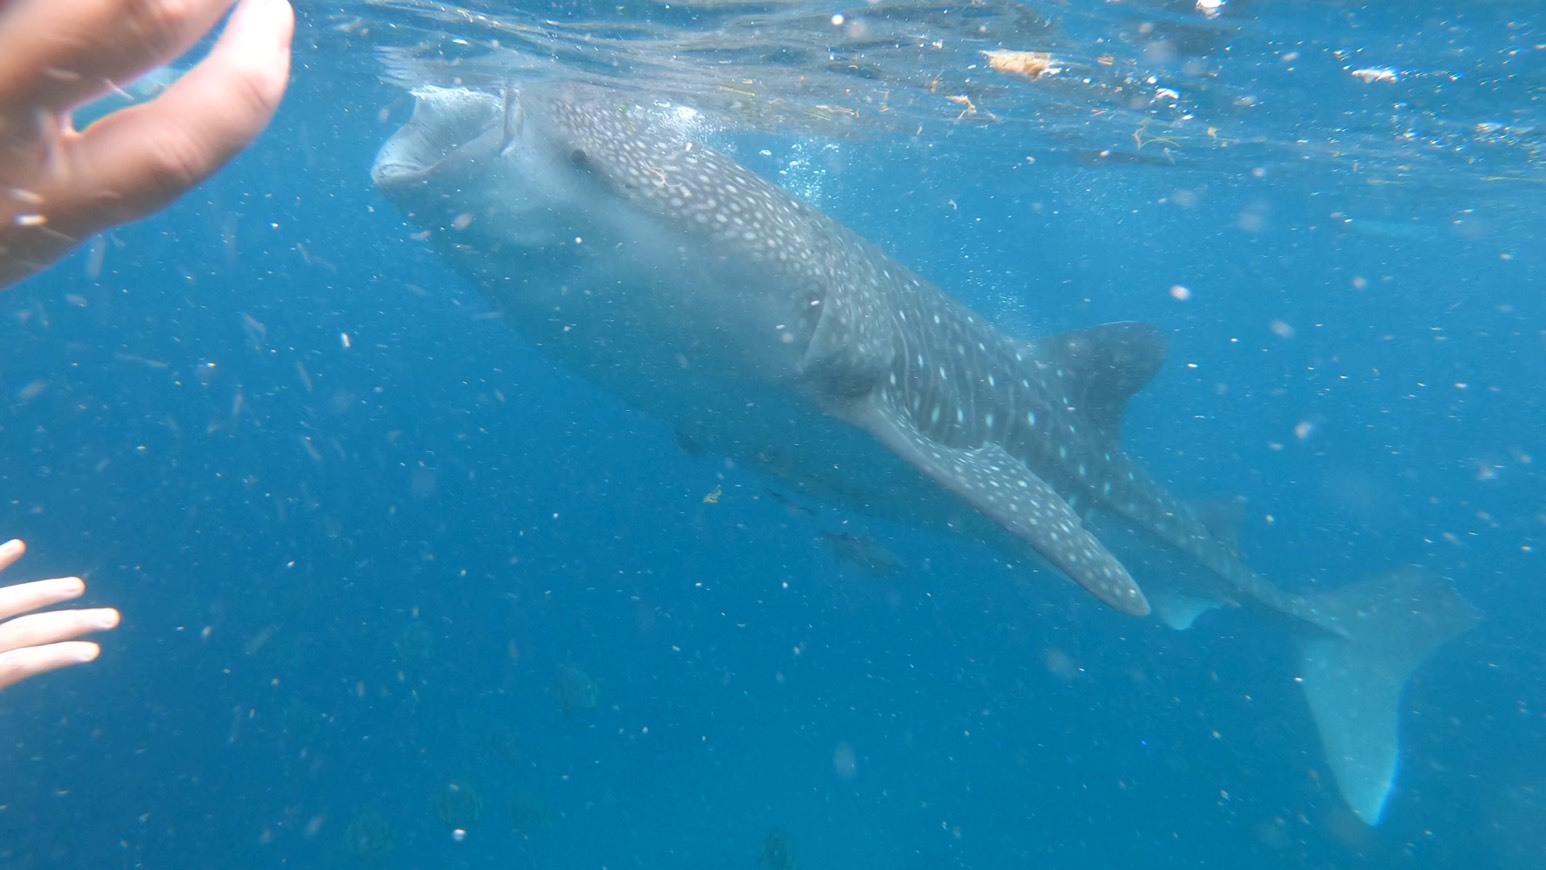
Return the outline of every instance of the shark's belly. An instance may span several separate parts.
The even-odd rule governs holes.
[[[773,302],[781,293],[753,270],[732,262],[714,260],[713,252],[684,247],[679,240],[634,241],[613,256],[594,256],[581,260],[530,256],[453,258],[523,335],[554,361],[594,382],[631,407],[667,423],[693,448],[727,457],[771,475],[807,496],[915,526],[979,530],[973,537],[995,537],[975,515],[866,432],[829,413],[801,384],[799,368],[804,341],[781,330],[789,314]],[[738,317],[704,318],[704,305],[736,305]]]

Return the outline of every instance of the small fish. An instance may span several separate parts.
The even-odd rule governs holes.
[[[827,542],[838,559],[855,565],[872,577],[882,577],[894,575],[907,567],[902,559],[868,535],[856,535],[844,532],[824,532],[820,533]]]
[[[772,488],[764,487],[763,491],[770,499],[791,512],[806,516],[815,516],[815,510],[798,503],[786,495]]]

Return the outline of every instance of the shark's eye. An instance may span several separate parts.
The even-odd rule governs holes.
[[[582,149],[576,148],[570,152],[569,157],[570,161],[575,164],[581,166],[585,165],[588,159],[586,152]]]

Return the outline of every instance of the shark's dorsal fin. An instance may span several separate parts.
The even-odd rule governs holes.
[[[1244,501],[1236,499],[1228,500],[1207,499],[1190,501],[1189,505],[1198,518],[1217,541],[1227,547],[1231,554],[1239,554],[1241,533],[1247,519],[1247,509]]]
[[[1031,358],[1038,367],[1055,367],[1066,389],[1065,401],[1096,427],[1100,433],[1114,441],[1119,437],[1122,418],[1129,399],[1151,381],[1164,362],[1167,342],[1158,327],[1140,322],[1116,322],[1036,340],[1029,343]]]
[[[1051,485],[993,441],[977,447],[953,447],[930,438],[881,393],[848,409],[849,420],[872,434],[890,450],[984,516],[1028,544],[1047,561],[1111,607],[1130,615],[1147,616],[1150,605],[1126,569],[1083,524],[1080,517]]]

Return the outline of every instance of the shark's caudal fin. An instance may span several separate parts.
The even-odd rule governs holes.
[[[1432,652],[1472,627],[1481,617],[1445,580],[1414,568],[1383,574],[1310,599],[1327,632],[1307,627],[1299,637],[1301,682],[1327,758],[1344,800],[1367,825],[1378,825],[1395,780],[1399,759],[1400,699],[1407,679]]]

